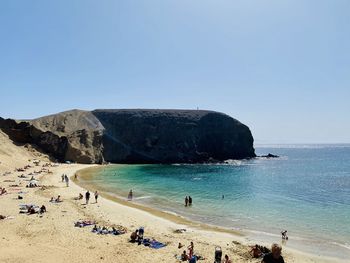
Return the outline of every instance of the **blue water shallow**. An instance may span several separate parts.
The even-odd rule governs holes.
[[[287,229],[290,237],[287,245],[305,249],[313,253],[315,249],[322,255],[350,258],[350,145],[277,145],[256,147],[257,154],[266,154],[270,152],[282,157],[275,159],[265,159],[261,158],[240,161],[230,160],[224,164],[192,165],[181,164],[167,165],[140,165],[108,166],[93,177],[93,183],[103,186],[108,192],[121,196],[126,196],[129,189],[133,189],[136,199],[135,201],[199,221],[231,228],[244,230],[253,240],[257,237],[268,241],[280,240],[279,234],[282,229]],[[185,195],[191,195],[193,199],[193,207],[183,207]]]

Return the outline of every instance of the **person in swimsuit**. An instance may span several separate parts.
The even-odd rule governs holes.
[[[194,249],[194,245],[192,241],[191,241],[189,246],[188,247],[189,253],[188,258],[192,258]]]

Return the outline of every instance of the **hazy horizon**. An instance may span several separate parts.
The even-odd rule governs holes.
[[[182,0],[172,1],[71,1],[63,0],[58,2],[36,1],[4,1],[0,3],[0,31],[2,38],[0,45],[0,86],[1,91],[0,118],[30,119],[76,108],[86,110],[105,108],[205,109],[223,112],[249,126],[257,144],[350,143],[350,105],[348,101],[350,97],[350,17],[348,13],[350,2],[341,0],[333,1],[242,1],[186,1]]]

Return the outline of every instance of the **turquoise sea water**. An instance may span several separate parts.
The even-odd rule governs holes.
[[[230,159],[226,164],[190,165],[183,164],[165,165],[143,165],[107,166],[92,178],[93,183],[101,186],[109,193],[125,197],[129,189],[133,189],[135,197],[134,201],[198,221],[244,231],[249,239],[256,241],[280,241],[280,231],[287,228],[290,239],[285,245],[325,256],[336,256],[350,260],[350,145],[298,145],[280,146],[256,146],[256,154],[266,154],[270,152],[282,156],[277,159],[265,159],[259,158],[252,160],[235,161]],[[184,198],[188,194],[193,198],[193,207],[184,207]]]

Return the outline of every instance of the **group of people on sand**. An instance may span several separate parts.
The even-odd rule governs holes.
[[[90,195],[91,195],[89,190],[85,193],[85,197],[86,205],[88,204],[90,199]],[[94,195],[95,201],[96,204],[98,201],[99,194],[98,191],[95,191]],[[79,199],[82,199],[83,198],[82,194],[79,194]]]
[[[189,246],[187,248],[188,252],[187,254],[186,250],[183,250],[183,253],[181,255],[181,261],[186,261],[191,260],[191,259],[194,255],[194,243],[191,241]],[[178,248],[180,249],[184,246],[180,243],[179,242]]]
[[[27,213],[28,215],[37,214],[42,214],[46,212],[47,212],[45,205],[43,205],[39,208],[40,207],[32,205],[29,205],[22,207],[27,210],[23,211],[20,211],[20,213]]]
[[[252,248],[250,252],[253,257],[254,258],[258,258],[263,257],[262,263],[284,263],[284,260],[281,254],[282,248],[279,244],[274,243],[271,247],[271,250],[265,247],[266,246],[261,246],[257,244],[254,246]]]
[[[56,199],[53,197],[52,196],[49,202],[58,203],[63,202],[63,200],[62,200],[60,195],[58,195]]]
[[[114,227],[113,226],[110,230],[108,227],[103,226],[102,228],[96,225],[95,224],[92,230],[93,233],[101,234],[106,235],[106,234],[119,235],[124,233],[123,231],[119,230],[118,230]]]
[[[190,263],[194,263],[198,261],[199,260],[206,260],[202,256],[194,254],[194,243],[191,241],[189,246],[187,248],[188,252],[185,250],[184,249],[179,259],[182,261],[187,261]],[[220,263],[232,263],[232,262],[228,255],[226,254],[223,261],[221,261],[221,253],[220,256]],[[178,248],[180,249],[184,246],[180,243],[179,242]]]
[[[144,236],[144,228],[142,227],[138,229],[131,233],[130,237],[130,241],[133,243],[137,242],[140,245],[142,243]]]
[[[193,205],[192,204],[192,197],[190,196],[186,196],[185,199],[185,207]]]

